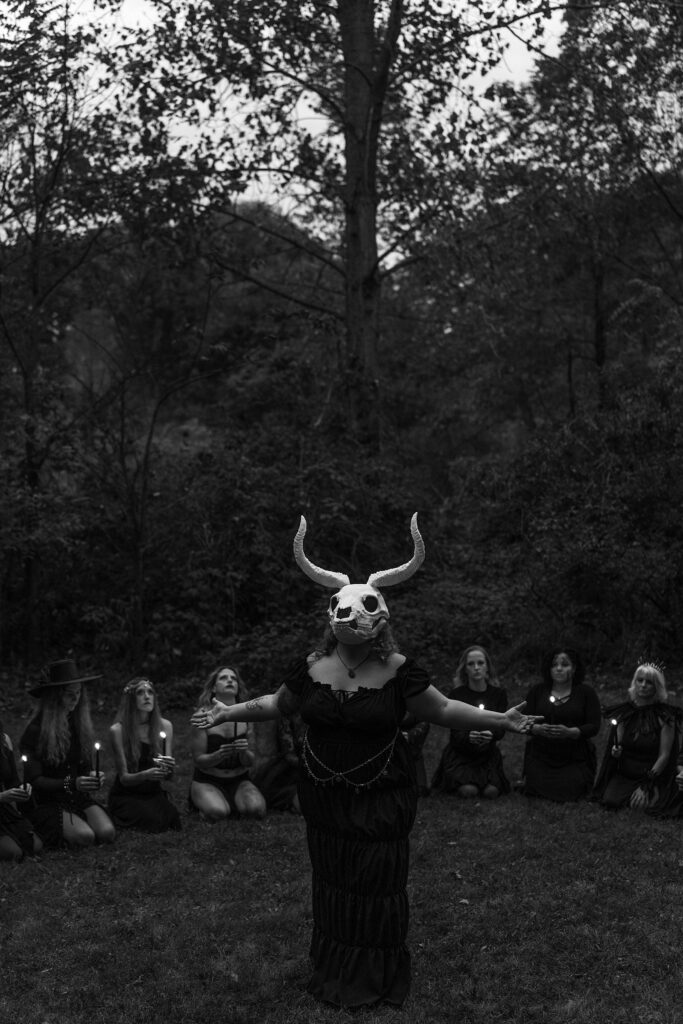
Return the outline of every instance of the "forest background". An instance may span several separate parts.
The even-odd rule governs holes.
[[[119,5],[7,0],[0,36],[0,665],[16,690],[49,659],[67,655],[118,680],[142,670],[189,704],[206,669],[222,661],[239,665],[253,690],[271,690],[289,659],[316,644],[327,599],[294,565],[290,546],[302,513],[308,518],[307,552],[314,562],[359,580],[410,557],[409,518],[417,509],[428,555],[420,574],[389,596],[400,645],[446,683],[461,648],[476,641],[490,648],[504,672],[531,669],[544,645],[566,637],[585,652],[595,678],[651,656],[664,660],[674,676],[683,661],[682,408],[683,212],[681,112],[683,5],[679,3],[423,2],[339,0],[334,4],[149,0],[145,21],[127,26],[116,19]],[[492,76],[507,42],[522,38],[537,61],[523,83]],[[551,17],[563,22],[558,51],[544,53],[544,33]]]

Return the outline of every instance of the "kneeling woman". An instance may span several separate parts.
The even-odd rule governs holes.
[[[39,700],[39,706],[20,740],[20,749],[27,757],[25,776],[33,789],[33,802],[25,812],[46,846],[88,846],[96,842],[112,842],[115,837],[115,828],[104,808],[94,798],[104,785],[105,775],[92,771],[93,732],[86,688],[86,684],[102,677],[81,675],[72,660],[60,660],[48,666],[45,680],[28,691]]]
[[[457,729],[451,730],[449,743],[444,749],[432,783],[433,788],[471,798],[482,796],[490,800],[510,791],[510,785],[504,771],[498,744],[505,731],[500,728],[495,730],[471,730]],[[446,697],[486,710],[504,713],[508,706],[506,691],[499,686],[491,658],[482,646],[474,646],[466,649],[461,657],[455,672],[455,686]]]
[[[109,810],[117,826],[155,833],[181,829],[179,813],[162,787],[162,782],[172,776],[175,764],[172,754],[173,730],[171,722],[161,717],[156,693],[153,684],[147,678],[135,677],[125,687],[116,718],[110,729],[110,739],[118,774],[109,795]]]
[[[234,814],[246,817],[264,817],[267,805],[262,794],[249,778],[249,769],[254,761],[254,754],[249,750],[248,729],[246,723],[226,722],[209,729],[193,728],[191,741],[195,767],[190,790],[190,805],[201,812],[205,819],[213,823],[225,819]],[[219,667],[211,673],[199,698],[199,710],[210,710],[215,699],[225,706],[235,705],[245,689],[237,670],[227,667]]]
[[[657,812],[675,778],[677,747],[676,736],[681,717],[680,709],[669,706],[664,675],[658,666],[646,662],[637,667],[628,691],[628,702],[606,709],[605,716],[611,719],[612,727],[595,787],[595,797],[609,810],[626,807]]]
[[[38,855],[42,850],[42,844],[31,824],[22,811],[31,799],[31,786],[27,783],[21,786],[18,774],[12,746],[9,736],[4,731],[0,721],[0,860],[22,861],[25,855]]]
[[[584,666],[578,652],[569,647],[558,646],[547,653],[542,664],[543,681],[531,688],[527,696],[527,707],[530,713],[543,716],[544,721],[533,725],[524,755],[524,782],[522,791],[525,795],[560,802],[575,801],[589,796],[593,785],[597,760],[593,738],[600,731],[601,715],[599,699],[593,688],[584,682]]]

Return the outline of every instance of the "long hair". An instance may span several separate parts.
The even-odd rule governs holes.
[[[71,744],[72,730],[79,740],[82,761],[88,762],[91,757],[93,738],[93,730],[87,690],[82,684],[79,700],[71,715],[71,723],[63,702],[64,688],[55,686],[45,688],[39,696],[39,705],[33,720],[40,718],[40,729],[36,747],[36,753],[40,759],[49,764],[58,765],[66,759]]]
[[[399,648],[388,622],[377,636],[372,639],[369,656],[383,663],[387,661],[391,653],[399,653]],[[332,653],[337,645],[337,640],[328,622],[324,631],[320,648],[314,652],[314,661]]]
[[[552,679],[551,670],[554,659],[560,654],[565,654],[571,662],[573,669],[573,675],[571,684],[572,688],[582,683],[585,676],[585,667],[582,658],[578,651],[571,647],[557,645],[546,653],[542,660],[542,674],[543,680],[548,686],[552,686]]]
[[[487,671],[487,677],[486,681],[488,685],[495,686],[499,686],[498,676],[492,660],[488,652],[482,645],[475,644],[466,648],[463,652],[460,658],[454,674],[454,682],[459,686],[467,686],[469,681],[466,670],[467,661],[469,654],[473,651],[481,651],[485,659]]]
[[[138,734],[137,703],[137,689],[141,683],[149,683],[154,695],[154,705],[149,717],[149,744],[154,756],[161,753],[161,743],[159,735],[162,725],[162,718],[159,706],[158,696],[154,684],[145,677],[141,676],[132,678],[125,686],[114,722],[120,724],[126,766],[128,771],[133,772],[137,770],[139,763],[141,751],[141,742]]]
[[[666,703],[668,700],[668,695],[664,673],[652,664],[641,664],[636,668],[628,690],[628,695],[630,700],[634,701],[636,697],[636,678],[640,672],[650,681],[654,683],[656,696],[655,698],[656,702]]]
[[[238,702],[243,701],[247,696],[246,688],[238,669],[232,666],[223,665],[218,667],[211,672],[205,683],[198,699],[198,708],[210,707],[212,700],[215,696],[215,689],[216,681],[220,673],[227,669],[234,673],[238,682],[238,692],[237,694]]]

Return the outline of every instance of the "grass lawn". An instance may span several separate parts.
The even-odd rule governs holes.
[[[347,1014],[318,1005],[306,993],[310,926],[309,870],[303,821],[288,815],[210,826],[184,813],[190,772],[187,713],[173,712],[179,770],[171,785],[175,801],[183,808],[184,832],[153,836],[120,832],[115,845],[78,852],[54,852],[17,866],[0,864],[0,1023],[11,1024],[279,1024],[338,1021]],[[514,795],[494,803],[472,802],[437,795],[421,800],[412,840],[410,946],[413,957],[413,993],[401,1012],[385,1008],[358,1014],[365,1022],[451,1022],[478,1024],[680,1024],[683,1014],[679,911],[683,903],[683,822],[650,820],[627,811],[612,815],[591,804],[555,805]],[[518,777],[524,740],[508,736],[503,747],[510,779]],[[447,733],[432,727],[426,756],[431,774]],[[27,722],[9,708],[2,715],[15,743]],[[107,706],[93,716],[102,738],[113,715]],[[102,765],[112,775],[109,754]]]

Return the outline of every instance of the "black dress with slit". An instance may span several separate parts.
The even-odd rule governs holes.
[[[400,1007],[408,994],[410,983],[410,955],[406,945],[409,913],[406,888],[409,858],[409,835],[415,819],[418,796],[413,756],[399,728],[406,710],[406,699],[424,691],[429,685],[428,675],[408,659],[382,688],[341,691],[311,679],[306,659],[294,665],[283,681],[300,699],[300,714],[307,727],[302,751],[299,799],[307,827],[307,839],[312,868],[313,931],[310,950],[314,969],[307,990],[322,1001],[350,1009],[384,1003]]]

